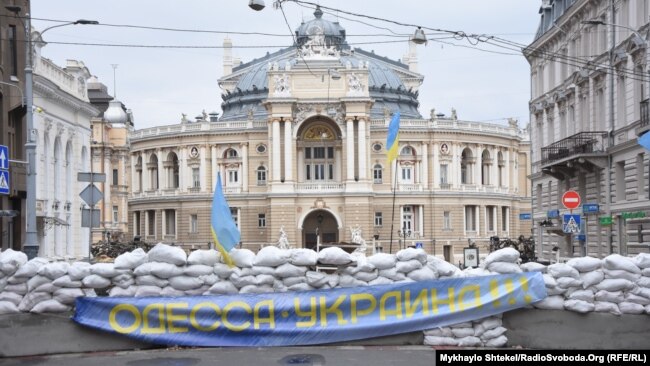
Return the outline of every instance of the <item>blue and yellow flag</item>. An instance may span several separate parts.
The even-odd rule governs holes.
[[[392,119],[389,126],[388,130],[386,146],[388,160],[388,164],[389,163],[396,159],[398,155],[399,136],[400,114],[399,108],[393,115]]]
[[[642,135],[642,136],[638,138],[638,143],[646,149],[650,150],[650,132],[647,132]]]
[[[230,209],[223,193],[220,174],[217,174],[217,182],[214,193],[211,216],[211,230],[216,249],[223,255],[225,264],[232,266],[233,264],[228,252],[236,246],[240,241],[240,233],[232,217]]]

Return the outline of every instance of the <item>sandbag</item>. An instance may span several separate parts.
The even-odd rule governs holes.
[[[70,275],[66,275],[61,277],[60,277],[52,281],[53,285],[64,288],[81,288],[83,283],[79,280],[71,280]]]
[[[37,292],[42,292],[53,293],[61,288],[59,287],[54,285],[50,282],[43,284],[32,291]]]
[[[650,288],[650,277],[642,276],[636,281],[636,285],[640,287],[649,288]]]
[[[594,304],[589,302],[584,301],[580,300],[570,299],[564,302],[564,308],[567,310],[574,311],[580,313],[586,313],[594,311]]]
[[[14,274],[15,277],[23,277],[30,278],[36,275],[40,267],[50,262],[46,258],[36,257],[29,261],[25,264],[21,266]]]
[[[5,301],[0,300],[0,315],[11,314],[19,313],[20,311],[17,306],[13,302]]]
[[[14,275],[11,276],[6,278],[7,284],[18,284],[27,282],[30,279],[26,277],[17,277]]]
[[[203,276],[211,274],[213,274],[214,269],[213,265],[195,264],[191,265],[189,265],[183,268],[182,271],[184,275],[189,276],[196,277]]]
[[[621,315],[620,308],[619,310],[618,304],[610,302],[599,301],[595,301],[594,304],[594,311],[597,312],[607,312],[616,315]]]
[[[395,264],[396,264],[397,260],[395,256],[387,253],[378,253],[368,257],[367,261],[379,270],[382,270],[394,268]]]
[[[582,285],[585,289],[589,287],[594,286],[601,282],[605,277],[604,272],[601,270],[595,270],[591,272],[580,273],[580,278],[582,281]]]
[[[27,283],[21,283],[23,284],[7,285],[5,286],[3,291],[17,293],[15,294],[24,295],[28,292],[28,287]]]
[[[101,288],[105,288],[109,286],[110,286],[111,282],[109,279],[99,276],[99,275],[92,274],[82,279],[82,283],[85,287],[94,288],[92,289]]]
[[[137,290],[137,286],[129,286],[129,287],[125,289],[118,287],[113,287],[109,292],[109,296],[112,297],[131,297],[135,296]]]
[[[601,268],[602,264],[602,260],[597,258],[586,256],[588,257],[571,258],[573,259],[568,260],[566,264],[574,268],[579,272],[583,273],[597,270]]]
[[[643,269],[650,268],[650,253],[639,253],[633,260],[634,264],[641,269]]]
[[[431,267],[434,271],[438,273],[440,277],[447,277],[452,276],[457,273],[461,271],[459,268],[441,259],[431,255],[427,256],[427,265]]]
[[[315,288],[306,283],[300,283],[287,287],[288,291],[296,292],[297,291],[311,291],[315,289]]]
[[[76,281],[80,281],[91,274],[90,269],[92,264],[85,262],[74,262],[68,269],[68,274],[71,280]]]
[[[257,284],[255,276],[242,276],[238,275],[234,272],[230,277],[230,282],[231,280],[232,284],[241,289],[242,288],[246,286],[252,285],[256,285]]]
[[[578,291],[573,291],[568,297],[569,299],[573,299],[580,300],[593,303],[594,301],[594,292],[591,290],[576,290]]]
[[[197,277],[206,285],[209,286],[211,286],[221,280],[216,274],[213,273],[211,274]]]
[[[395,256],[398,261],[406,261],[417,260],[423,264],[427,263],[427,256],[426,252],[422,249],[410,248],[410,247],[401,250],[397,252]]]
[[[260,285],[260,286],[267,285],[271,286],[274,284],[275,278],[273,276],[265,274],[261,274],[256,276],[255,277],[255,284]]]
[[[644,268],[643,270],[642,268],[641,274],[644,276],[650,277],[650,268]]]
[[[563,296],[555,295],[557,296],[548,296],[542,300],[531,304],[536,308],[547,310],[564,310],[564,301],[565,301]]]
[[[36,304],[31,310],[32,313],[57,313],[70,311],[71,307],[60,303],[59,301],[52,299]]]
[[[182,266],[186,264],[187,260],[187,255],[182,248],[168,245],[161,243],[157,243],[147,254],[147,260],[150,262],[160,262],[172,264],[178,266]]]
[[[12,292],[0,292],[0,302],[6,301],[14,303],[16,306],[19,305],[22,300],[23,296]]]
[[[318,256],[316,252],[310,249],[302,248],[297,248],[289,250],[290,254],[289,263],[298,266],[312,266],[316,265],[318,260]]]
[[[543,278],[545,285],[548,289],[550,287],[555,287],[557,286],[557,282],[554,277],[549,274],[543,274]]]
[[[185,291],[197,288],[202,286],[203,284],[199,278],[182,275],[178,276],[175,276],[168,279],[170,286],[177,290]]]
[[[216,294],[214,295],[222,294],[220,295],[231,294],[235,294],[239,292],[239,291],[232,283],[225,281],[220,282],[216,283],[207,291],[211,294]]]
[[[528,263],[524,263],[520,266],[523,271],[528,272],[537,272],[546,273],[547,267],[544,265],[540,263],[534,262],[526,262]]]
[[[650,305],[650,299],[642,296],[637,295],[633,293],[627,293],[625,296],[625,301],[627,302],[636,303],[644,306],[649,305]]]
[[[375,269],[374,271],[370,272],[357,272],[353,277],[357,279],[365,282],[369,282],[377,278],[378,278],[378,270]]]
[[[642,305],[630,302],[625,301],[618,304],[619,309],[621,313],[626,314],[642,314],[646,308]]]
[[[556,278],[556,281],[558,286],[566,289],[572,287],[582,287],[583,284],[581,280],[579,279],[574,278],[570,277],[559,277],[561,278]]]
[[[67,274],[68,270],[71,266],[66,262],[52,262],[54,263],[49,263],[39,268],[38,273],[39,275],[47,277],[52,280],[56,279]]]
[[[481,338],[486,340],[489,339],[497,338],[502,335],[507,331],[507,329],[501,326],[495,328],[487,330],[484,332]]]
[[[440,327],[442,328],[437,328],[425,330],[423,331],[425,336],[447,337],[453,337],[453,333],[449,327]]]
[[[220,261],[220,254],[217,250],[211,249],[200,249],[198,250],[192,251],[189,255],[187,259],[187,264],[192,265],[202,265],[213,266]]]
[[[299,276],[297,277],[289,277],[285,278],[281,281],[285,287],[289,287],[296,284],[301,283],[306,283],[308,279],[304,276]]]
[[[480,338],[473,336],[469,336],[467,337],[459,338],[458,341],[458,346],[461,347],[479,347],[483,345],[483,344]]]
[[[46,301],[52,299],[52,294],[45,292],[30,292],[24,296],[22,300],[18,306],[18,309],[23,312],[28,312],[36,305],[41,302]]]
[[[522,269],[515,263],[507,262],[496,261],[489,263],[486,268],[490,271],[502,274],[521,273]]]
[[[604,269],[605,278],[624,279],[628,280],[632,282],[636,282],[638,280],[642,277],[640,273],[635,273],[629,272],[625,270],[616,270]]]
[[[339,281],[340,287],[344,288],[357,287],[365,286],[369,285],[365,282],[357,279],[349,275],[344,274],[344,275],[339,276]]]
[[[77,297],[83,297],[84,293],[81,289],[77,288],[61,288],[53,293],[53,299],[64,305],[68,305],[70,306],[74,305]]]
[[[503,335],[496,338],[487,340],[485,343],[485,347],[492,348],[496,348],[505,347],[508,341],[506,336]]]
[[[151,264],[150,274],[160,278],[168,279],[169,278],[182,275],[183,273],[183,268],[173,264],[165,262],[150,262]],[[149,264],[148,262],[144,265]]]
[[[126,273],[127,270],[116,270],[113,263],[96,263],[91,266],[91,274],[95,274],[107,278],[112,278],[120,274]]]
[[[485,259],[483,263],[486,267],[490,264],[494,262],[503,262],[516,263],[520,256],[519,251],[513,248],[507,247],[509,248],[503,248],[489,254]]]
[[[650,288],[636,287],[634,287],[630,292],[636,295],[644,297],[650,299]]]
[[[338,247],[328,247],[318,252],[318,262],[322,264],[331,265],[346,265],[354,262],[355,261],[353,257],[342,249]]]
[[[610,270],[622,270],[637,274],[640,274],[641,272],[640,268],[636,265],[634,260],[631,258],[625,257],[618,254],[611,254],[603,259],[603,267]]]
[[[162,288],[168,285],[169,281],[166,279],[162,279],[157,277],[153,275],[144,275],[142,276],[137,276],[135,279],[135,283],[139,286],[154,286]]]
[[[472,336],[474,336],[474,330],[471,326],[470,328],[452,328],[451,331],[454,337],[457,338],[462,338]]]
[[[411,259],[413,260],[403,261],[399,261],[397,262],[395,267],[397,272],[404,273],[406,274],[423,267],[423,265],[420,261],[416,259]]]
[[[629,290],[634,287],[634,283],[628,280],[624,279],[605,279],[598,284],[594,286],[597,288],[595,289],[609,291],[611,292],[623,290]]]
[[[427,266],[424,267],[416,270],[415,270],[407,274],[407,277],[412,279],[416,281],[422,281],[433,280],[438,278],[438,274],[431,269]]]
[[[8,248],[4,251],[0,253],[0,272],[4,273],[7,276],[14,274],[18,269],[20,267],[28,262],[28,258],[25,253]]]
[[[126,273],[125,274],[121,274],[116,276],[111,279],[111,282],[118,287],[127,288],[130,286],[135,284],[135,280],[133,276],[133,275]]]
[[[450,337],[424,336],[424,344],[426,345],[437,346],[458,346],[458,341],[456,338]]]
[[[502,325],[502,319],[501,319],[497,317],[489,317],[480,321],[480,324],[486,331],[492,329],[499,327]]]
[[[377,277],[377,278],[373,280],[368,282],[368,284],[372,286],[379,285],[385,285],[392,284],[395,282],[394,281],[388,278],[380,276]]]
[[[303,276],[307,272],[307,268],[303,266],[297,266],[290,263],[285,263],[275,269],[274,275],[280,278],[292,277],[299,276]]]
[[[170,286],[165,286],[167,287],[163,287],[160,296],[173,297],[178,297],[185,296],[185,292],[183,291],[178,290]]]
[[[249,285],[242,287],[239,291],[239,293],[244,294],[251,293],[255,294],[268,293],[274,292],[273,291],[272,287],[266,286]]]
[[[380,277],[384,277],[389,279],[393,281],[398,281],[402,280],[406,278],[406,276],[404,273],[398,272],[395,268],[392,268],[388,269],[380,270],[378,274]]]
[[[49,278],[41,275],[37,275],[33,277],[27,282],[27,290],[31,292],[32,291],[33,291],[40,286],[46,283],[50,283],[53,281]]]
[[[623,292],[621,291],[610,291],[600,290],[596,292],[594,297],[595,301],[604,302],[619,303],[623,301]]]
[[[138,248],[132,251],[124,253],[115,258],[114,263],[114,269],[133,269],[139,266],[144,263],[147,259],[147,254],[142,248]]]
[[[149,297],[160,296],[161,291],[163,290],[159,287],[155,286],[137,286],[137,288],[134,296],[137,297]]]
[[[218,276],[223,279],[229,278],[235,271],[240,269],[233,267],[229,267],[228,265],[221,263],[216,263],[213,268],[213,272]]]
[[[280,249],[274,246],[266,246],[261,249],[257,254],[252,265],[257,266],[262,266],[275,267],[279,266],[288,262],[291,253],[287,250]]]
[[[556,279],[563,277],[569,277],[573,278],[578,279],[580,278],[579,273],[576,269],[564,263],[555,263],[547,267],[547,273],[552,275]]]
[[[251,250],[247,249],[239,249],[235,248],[228,253],[234,264],[236,266],[240,268],[248,268],[253,267],[254,261],[256,256]]]

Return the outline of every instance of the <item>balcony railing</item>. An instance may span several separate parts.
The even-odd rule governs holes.
[[[640,136],[650,130],[650,99],[644,99],[640,104],[640,125],[637,132],[637,136]]]
[[[599,132],[582,132],[563,139],[541,149],[542,155],[541,165],[544,166],[560,160],[585,154],[604,152],[605,148],[606,132],[601,131]]]
[[[300,183],[296,184],[296,192],[301,193],[306,193],[327,192],[343,192],[344,187],[344,183],[337,183],[331,182],[333,183]]]

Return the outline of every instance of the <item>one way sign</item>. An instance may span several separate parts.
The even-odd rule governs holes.
[[[8,147],[4,145],[0,145],[0,169],[6,170],[9,169],[9,160]]]

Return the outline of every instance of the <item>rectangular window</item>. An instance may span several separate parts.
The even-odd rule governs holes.
[[[625,172],[625,161],[621,161],[616,163],[615,173],[616,175],[616,202],[621,202],[626,200]]]
[[[198,233],[198,215],[194,214],[190,215],[190,233],[194,233],[192,234]]]
[[[487,230],[492,232],[496,231],[495,219],[495,206],[486,206],[486,220]]]
[[[325,148],[323,147],[315,147],[314,149],[313,147],[314,154],[313,158],[316,159],[324,159],[325,157]]]
[[[155,212],[154,210],[148,210],[147,213],[147,235],[150,236],[155,236],[155,225],[156,221]]]
[[[267,181],[266,174],[266,170],[264,169],[258,169],[257,172],[257,184],[258,186],[262,186],[266,185],[266,179]]]
[[[236,170],[230,170],[229,172],[228,170],[228,175],[229,183],[238,183],[238,171]]]
[[[134,219],[133,230],[134,236],[140,236],[141,234],[140,228],[141,222],[141,212],[139,211],[135,211],[134,214]]]
[[[113,223],[116,224],[119,222],[119,211],[118,206],[114,206],[112,207],[113,219]]]
[[[200,188],[200,168],[192,168],[192,183],[193,181],[192,187],[195,188]]]
[[[374,226],[379,227],[379,226],[383,226],[383,217],[382,212],[375,212],[374,219]]]
[[[501,210],[502,211],[501,213],[502,221],[501,219],[502,227],[502,231],[504,232],[508,232],[509,230],[509,208],[507,207],[502,207]]]
[[[475,232],[477,227],[476,218],[477,207],[475,206],[465,206],[465,230]]]
[[[17,29],[15,25],[9,25],[8,32],[9,47],[10,57],[10,71],[12,76],[18,76],[18,62],[17,39]]]
[[[542,209],[543,204],[542,199],[542,184],[537,184],[535,192],[536,195],[535,204],[538,209]]]
[[[175,210],[171,209],[167,209],[166,211],[165,209],[165,235],[175,235],[176,233],[176,214]]]
[[[258,214],[258,227],[261,228],[265,228],[266,226],[266,215],[264,214]]]
[[[441,164],[440,167],[440,184],[448,184],[448,165],[446,164]]]
[[[112,184],[113,186],[117,186],[118,184],[118,171],[117,169],[113,169],[112,172]]]
[[[375,165],[374,169],[373,170],[373,183],[377,184],[381,184],[383,181],[383,174],[382,167],[379,165]]]
[[[451,230],[451,215],[450,211],[444,211],[443,214],[443,229],[446,230]]]
[[[644,177],[644,155],[645,154],[641,153],[637,155],[636,166],[636,176],[638,177],[637,182],[637,199],[641,200],[645,198],[645,194]]]
[[[306,171],[305,170],[306,176],[306,180],[310,180],[312,179],[311,176],[311,167],[310,165],[306,165],[305,167]]]
[[[312,149],[308,147],[306,148],[305,149],[305,158],[307,159],[311,159],[312,154],[311,153]]]

